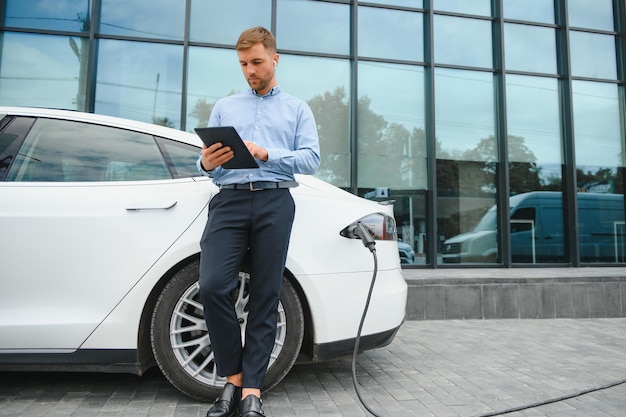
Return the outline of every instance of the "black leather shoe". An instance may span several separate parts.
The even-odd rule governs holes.
[[[252,394],[247,396],[242,401],[239,407],[240,417],[254,417],[265,416],[265,414],[261,407],[262,403],[261,399]]]
[[[237,415],[238,407],[241,401],[241,396],[242,394],[241,387],[237,387],[230,383],[227,383],[224,387],[220,395],[216,400],[214,405],[209,410],[206,417],[234,417]]]

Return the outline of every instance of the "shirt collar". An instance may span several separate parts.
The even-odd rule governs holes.
[[[258,95],[254,89],[250,89],[251,93],[256,96],[259,97],[266,97],[270,96],[277,95],[281,90],[279,85],[277,85],[271,89],[263,96]]]

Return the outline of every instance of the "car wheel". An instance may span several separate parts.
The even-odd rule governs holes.
[[[151,336],[152,348],[157,364],[165,376],[178,390],[191,397],[209,402],[217,397],[226,381],[216,373],[213,353],[203,314],[203,306],[199,299],[198,280],[199,261],[195,261],[178,271],[163,289],[155,305],[151,322]],[[293,286],[284,276],[278,310],[278,322],[276,337],[264,383],[264,390],[270,390],[283,379],[296,361],[302,344],[304,332],[304,316],[301,302]],[[247,321],[248,286],[249,276],[246,267],[242,267],[238,287],[233,293],[236,311],[241,323],[242,341]]]

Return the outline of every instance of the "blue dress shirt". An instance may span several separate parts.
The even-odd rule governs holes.
[[[316,123],[312,112],[305,102],[282,91],[278,85],[263,96],[259,96],[252,89],[218,100],[215,104],[207,126],[233,126],[242,138],[255,143],[268,151],[268,160],[265,162],[257,160],[260,167],[256,169],[225,169],[220,166],[211,171],[203,171],[200,157],[197,162],[198,170],[204,175],[211,177],[216,185],[239,184],[260,181],[295,181],[294,174],[313,174],[319,166],[320,162],[319,142]]]

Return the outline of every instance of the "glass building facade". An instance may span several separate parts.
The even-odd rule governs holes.
[[[275,32],[281,58],[277,76],[283,89],[307,101],[317,118],[323,160],[317,177],[370,200],[393,201],[404,267],[625,265],[626,243],[624,216],[626,21],[624,0],[385,0],[374,1],[300,0],[5,0],[0,2],[0,104],[74,109],[151,122],[189,131],[206,124],[215,100],[248,87],[238,67],[234,44],[241,31],[260,24]]]

